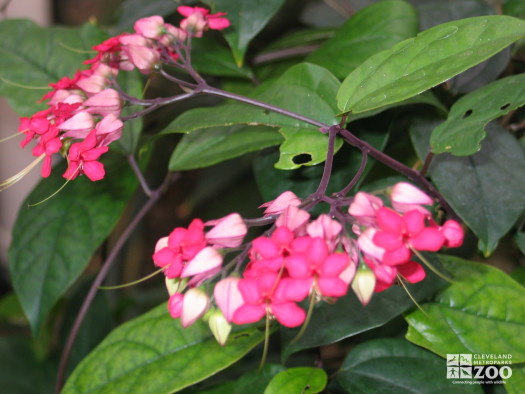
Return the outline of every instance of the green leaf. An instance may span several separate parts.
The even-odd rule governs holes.
[[[282,329],[283,341],[286,345],[283,352],[283,358],[301,350],[326,345],[383,325],[414,306],[413,302],[402,287],[396,286],[379,293],[375,293],[367,306],[363,306],[350,289],[348,295],[337,300],[337,303],[333,305],[324,303],[320,304],[314,310],[310,324],[301,338],[296,343],[289,343],[296,335],[298,330]],[[427,298],[443,286],[444,282],[433,274],[428,274],[424,281],[417,284],[406,285],[412,296],[418,301]],[[432,256],[428,256],[432,263]],[[318,325],[314,322],[323,322]]]
[[[405,1],[391,0],[377,3],[361,10],[354,15],[342,26],[338,30],[335,36],[327,41],[307,58],[307,61],[324,66],[340,79],[344,79],[347,75],[371,56],[380,51],[388,49],[399,42],[416,35],[418,31],[418,19],[415,9]]]
[[[256,90],[253,96],[254,99],[304,115],[326,124],[337,124],[336,114],[335,95],[340,85],[339,81],[328,70],[316,65],[304,63],[292,67],[279,78],[263,85]],[[188,133],[197,129],[219,126],[229,126],[237,124],[262,125],[275,127],[316,128],[309,124],[266,110],[245,104],[229,102],[225,104],[209,108],[197,108],[185,112],[166,127],[162,134],[175,133]],[[306,100],[297,100],[298,97],[309,98]]]
[[[299,393],[319,393],[324,389],[327,383],[327,376],[325,371],[319,368],[307,367],[298,367],[294,368],[291,368],[278,374],[272,379],[263,394]]]
[[[430,302],[422,305],[424,313],[417,309],[406,316],[409,327],[406,338],[418,345],[424,347],[443,357],[448,353],[512,354],[512,363],[525,362],[525,345],[522,339],[525,335],[525,288],[498,269],[484,264],[466,261],[450,256],[439,256],[441,262],[453,276],[453,283]]]
[[[28,394],[32,394],[36,392],[49,393],[54,392],[57,364],[51,361],[37,360],[30,341],[21,337],[7,336],[0,338],[0,359],[3,361],[0,370],[0,380],[2,383],[2,392],[7,393]]]
[[[525,366],[516,366],[512,365],[512,376],[506,380],[505,389],[508,394],[521,394],[525,385]]]
[[[217,344],[206,323],[199,321],[184,330],[180,325],[180,321],[171,318],[164,303],[147,313],[124,324],[113,331],[77,368],[66,383],[62,393],[111,392],[125,392],[162,393],[173,392],[201,381],[236,362],[263,340],[264,334],[254,328],[250,328],[232,332],[227,344],[223,347]]]
[[[204,74],[219,76],[241,77],[250,78],[253,76],[252,71],[246,66],[238,67],[233,58],[231,53],[228,48],[221,45],[216,41],[206,36],[192,41],[192,66],[198,71]]]
[[[480,143],[486,136],[485,126],[491,121],[520,107],[525,104],[525,74],[519,74],[499,80],[462,97],[452,106],[447,120],[436,128],[432,133],[430,141],[433,153],[437,154],[447,152],[459,156],[469,155],[479,151],[481,147]]]
[[[449,79],[463,71],[485,60],[525,35],[525,21],[506,16],[494,15],[490,16],[476,17],[449,22],[423,31],[414,38],[409,39],[371,57],[351,73],[343,82],[337,96],[338,106],[342,112],[362,112],[403,100],[420,93]]]
[[[295,129],[281,128],[279,131],[283,136],[285,140],[280,146],[280,156],[279,160],[275,165],[276,169],[287,170],[295,169],[305,165],[310,166],[324,162],[327,156],[328,140],[327,135],[323,134],[316,130],[308,129]],[[343,144],[342,139],[337,138],[335,145],[335,153],[339,150]]]
[[[446,154],[434,157],[429,172],[435,184],[454,210],[464,221],[480,240],[479,247],[487,257],[495,249],[500,238],[506,234],[525,210],[525,153],[517,140],[509,133],[498,125],[490,123],[487,127],[488,134],[480,151],[474,155],[466,157],[457,157]],[[419,157],[424,160],[427,151],[430,130],[436,125],[428,122],[412,125],[410,132]]]
[[[356,393],[382,393],[388,386],[388,391],[394,393],[436,393],[440,392],[453,393],[482,393],[481,388],[476,385],[475,389],[471,386],[453,385],[446,375],[445,360],[402,339],[385,338],[369,341],[358,345],[351,350],[337,374],[337,380],[347,392]]]
[[[197,130],[192,133],[183,136],[172,154],[169,164],[170,171],[188,170],[210,166],[229,159],[237,157],[249,152],[263,149],[267,147],[277,145],[282,141],[282,137],[275,128],[263,126],[254,126],[237,125],[228,127],[212,127],[207,129]]]
[[[22,116],[28,116],[47,107],[44,103],[36,103],[50,88],[46,85],[56,82],[64,76],[72,77],[77,70],[82,67],[82,62],[94,56],[91,47],[106,39],[107,35],[91,24],[87,24],[79,28],[65,28],[61,27],[43,28],[28,20],[8,20],[0,21],[0,34],[2,40],[0,44],[0,95],[5,96],[15,111]],[[28,86],[24,88],[17,85]]]
[[[227,12],[227,17],[231,21],[231,26],[223,31],[224,36],[231,48],[237,65],[242,66],[244,62],[244,56],[252,39],[261,31],[271,18],[279,9],[285,0],[204,0],[204,3],[208,4],[214,12]]]
[[[39,332],[46,316],[56,302],[74,282],[84,270],[94,253],[115,226],[136,186],[136,179],[119,155],[109,155],[102,159],[106,167],[106,177],[102,181],[92,182],[85,177],[80,177],[71,182],[58,194],[47,201],[35,206],[28,207],[29,204],[35,204],[50,196],[64,184],[65,179],[60,176],[66,168],[63,164],[54,168],[52,176],[42,180],[24,202],[17,218],[13,231],[13,241],[9,250],[10,271],[14,288],[35,334]]]

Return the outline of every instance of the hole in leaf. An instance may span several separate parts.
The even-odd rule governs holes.
[[[310,390],[311,386],[310,385],[306,385],[305,387],[304,385],[303,393],[309,390]]]
[[[462,118],[465,119],[471,116],[473,112],[473,111],[474,110],[470,109],[468,110],[464,113],[464,114]]]
[[[511,104],[509,103],[506,104],[500,107],[500,110],[505,110],[510,107]]]
[[[312,161],[312,156],[309,154],[305,153],[294,156],[292,159],[293,163],[299,165],[308,163]]]

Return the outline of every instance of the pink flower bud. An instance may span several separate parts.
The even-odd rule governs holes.
[[[376,225],[376,211],[384,205],[381,199],[375,196],[368,193],[362,192],[358,192],[355,196],[353,201],[349,207],[348,213],[357,219],[358,223],[364,226]]]
[[[354,292],[363,306],[367,305],[371,299],[375,289],[376,285],[376,277],[371,269],[362,264],[357,271],[353,280],[351,286]]]
[[[241,216],[237,213],[233,213],[220,219],[206,222],[205,225],[215,225],[212,229],[205,234],[205,238],[209,243],[218,248],[234,248],[241,245],[247,232],[247,228]]]
[[[150,16],[152,17],[143,18],[136,21],[134,25],[134,28],[136,32],[144,37],[152,39],[159,39],[163,33],[164,29],[164,19],[160,16]]]
[[[133,34],[131,35],[125,35],[120,38],[120,41],[123,46],[123,51],[126,55],[129,61],[142,73],[149,73],[160,60],[160,54],[156,49],[149,47],[152,43],[147,39],[137,34]]]
[[[205,273],[209,271],[213,270],[218,267],[222,264],[223,259],[219,252],[215,248],[208,246],[199,251],[193,259],[186,263],[182,271],[181,276],[182,278],[196,275]]]
[[[209,315],[208,322],[210,329],[218,343],[223,347],[226,343],[228,338],[232,327],[221,312],[220,310],[215,310]]]
[[[112,89],[106,89],[92,96],[83,103],[86,108],[86,111],[92,114],[97,114],[103,116],[110,114],[114,114],[115,116],[119,116],[121,110],[122,102],[119,94],[116,90]]]
[[[258,208],[266,208],[264,212],[264,216],[267,216],[275,214],[281,213],[290,205],[294,206],[298,206],[301,204],[301,200],[291,191],[285,191],[274,200],[263,204]]]
[[[339,222],[332,219],[326,214],[322,214],[314,221],[307,225],[307,234],[313,237],[318,237],[324,239],[329,246],[331,251],[333,251],[337,243],[337,241],[342,229],[342,226]]]
[[[289,205],[278,218],[275,223],[278,227],[282,226],[286,227],[295,233],[295,235],[300,236],[305,233],[305,227],[310,217],[309,213],[292,205]]]
[[[71,117],[67,120],[59,124],[57,127],[60,130],[67,131],[64,133],[64,137],[81,138],[85,138],[90,132],[94,128],[95,124],[94,120],[91,114],[86,111],[81,111]]]
[[[430,197],[412,184],[405,182],[399,182],[392,188],[391,197],[392,205],[394,209],[400,212],[407,212],[414,209],[418,210],[424,214],[429,216],[429,211],[420,205],[432,205],[433,201]]]
[[[441,232],[445,238],[445,247],[458,247],[462,245],[464,237],[464,232],[461,226],[457,221],[453,220],[447,220],[440,229],[440,233]]]
[[[172,318],[178,318],[181,316],[183,303],[184,295],[180,293],[175,293],[170,296],[168,303],[168,310]]]
[[[235,311],[244,303],[242,295],[238,289],[238,285],[240,278],[232,277],[228,277],[220,281],[215,285],[214,292],[215,301],[229,323],[232,321]]]
[[[207,294],[203,291],[197,288],[191,288],[185,293],[182,301],[181,324],[183,328],[185,328],[191,325],[205,314],[209,308],[211,304],[210,300]]]
[[[99,140],[98,145],[101,146],[108,146],[112,142],[116,140],[120,139],[122,131],[123,125],[122,121],[115,116],[114,114],[110,113],[103,118],[95,127],[96,135]]]
[[[183,42],[187,39],[187,34],[185,31],[170,24],[165,24],[164,28],[166,33],[160,38],[159,42],[164,46],[168,46]]]

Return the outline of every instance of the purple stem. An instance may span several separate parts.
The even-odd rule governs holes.
[[[359,168],[352,180],[340,191],[337,193],[333,195],[336,197],[341,197],[347,195],[350,191],[360,179],[366,167],[368,155],[367,151],[362,150],[362,160]]]
[[[328,130],[329,137],[328,144],[327,153],[324,167],[322,177],[319,184],[317,189],[311,197],[313,200],[317,200],[326,194],[326,192],[329,182],[332,170],[333,164],[333,159],[335,148],[335,143],[336,137],[340,129],[340,125],[331,126]]]

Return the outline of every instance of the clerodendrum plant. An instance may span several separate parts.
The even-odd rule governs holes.
[[[25,369],[45,362],[62,393],[108,392],[168,393],[199,383],[199,389],[217,392],[318,392],[322,390],[360,392],[395,390],[422,392],[453,392],[463,390],[446,379],[444,356],[463,353],[511,355],[513,364],[525,362],[525,292],[521,268],[510,276],[487,264],[469,262],[451,255],[489,258],[501,241],[517,252],[525,243],[520,227],[525,205],[525,155],[518,139],[523,117],[519,109],[525,103],[524,74],[512,74],[524,66],[519,48],[511,62],[499,52],[525,36],[525,22],[512,16],[494,15],[465,18],[434,26],[418,33],[418,16],[411,4],[396,0],[378,2],[351,16],[337,31],[313,30],[292,33],[246,59],[248,44],[280,8],[284,0],[211,2],[215,13],[204,7],[174,6],[168,12],[178,11],[178,27],[157,14],[134,21],[134,31],[108,37],[92,24],[76,30],[38,27],[25,20],[5,20],[0,25],[3,42],[0,49],[1,91],[21,114],[19,132],[22,148],[31,145],[35,161],[0,186],[7,188],[40,163],[43,178],[19,213],[9,254],[13,288],[43,353],[61,352],[60,362],[29,360]],[[95,347],[87,338],[111,313],[91,318],[91,327],[81,329],[96,295],[139,222],[168,190],[176,188],[186,171],[213,166],[242,155],[252,162],[264,204],[261,217],[249,218],[239,210],[208,220],[195,219],[164,234],[151,252],[150,271],[165,277],[167,302],[117,327]],[[118,222],[131,201],[134,207],[124,215],[125,229],[118,233],[72,322],[61,303]],[[153,134],[139,119],[156,119],[157,110],[167,106],[178,116],[160,121],[164,129]],[[525,371],[518,366],[504,376],[508,392],[517,392],[525,383]],[[334,366],[313,350],[340,342],[343,360]],[[467,75],[477,83],[452,78],[497,55]],[[163,143],[173,133],[184,133],[175,146]],[[151,95],[148,85],[164,85],[164,95]],[[384,330],[361,335],[357,347],[352,337],[385,324]],[[170,146],[168,168],[157,148]],[[51,88],[43,95],[28,88],[48,83]],[[42,339],[67,330],[63,342]],[[83,353],[73,346],[78,338],[89,342]],[[224,35],[233,57],[214,36]],[[260,205],[243,190],[243,203]],[[390,338],[405,329],[408,341]],[[131,199],[137,186],[146,199]],[[229,177],[223,166],[213,177]],[[66,159],[53,167],[55,155]],[[245,363],[234,364],[250,352]],[[12,380],[11,389],[24,386]],[[159,168],[165,179],[158,183]],[[278,157],[271,148],[279,145]]]

